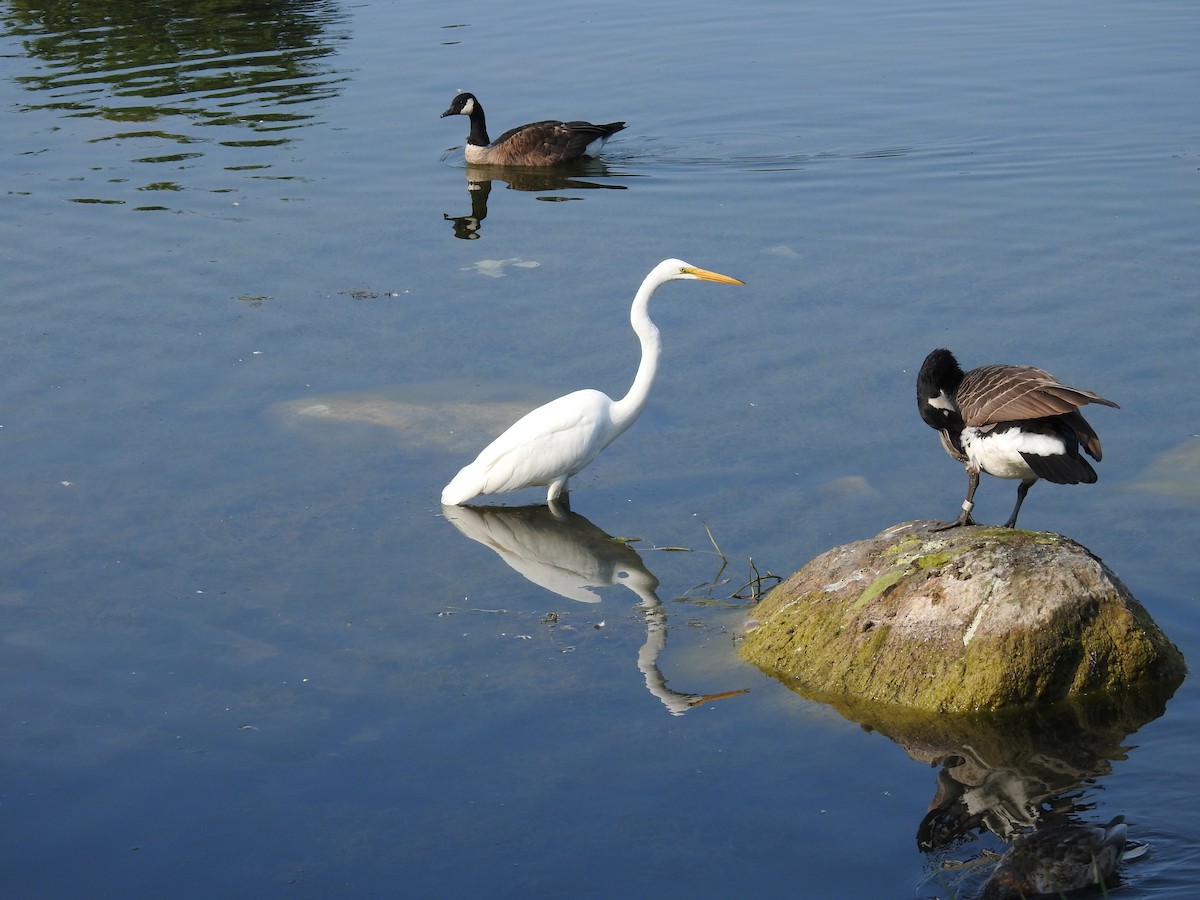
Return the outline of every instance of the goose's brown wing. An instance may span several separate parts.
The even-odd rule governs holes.
[[[954,395],[966,426],[980,426],[1001,422],[1040,418],[1069,413],[1092,402],[1115,408],[1119,405],[1092,392],[1065,386],[1047,371],[1032,366],[986,365],[967,373]]]
[[[570,122],[544,121],[522,126],[505,132],[490,147],[491,162],[514,165],[541,165],[571,160],[580,157],[588,145],[599,138],[606,138],[625,127],[623,122],[598,125],[581,121]]]

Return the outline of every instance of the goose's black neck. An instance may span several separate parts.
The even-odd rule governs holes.
[[[469,115],[470,127],[467,143],[474,146],[487,147],[490,143],[487,131],[484,111],[478,100],[474,99],[472,110]]]
[[[917,378],[917,397],[919,413],[924,421],[933,428],[943,432],[951,443],[961,452],[960,436],[965,424],[954,400],[955,395],[964,378],[964,373],[952,353],[944,349],[938,349],[928,355],[922,366]]]

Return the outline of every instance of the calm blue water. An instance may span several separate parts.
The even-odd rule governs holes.
[[[1200,658],[1197,587],[1200,222],[1200,12],[1193,3],[841,4],[445,4],[429,9],[311,2],[41,4],[1,2],[0,389],[0,641],[2,881],[9,897],[652,896],[972,897],[989,865],[955,868],[1005,844],[988,830],[923,851],[916,837],[945,777],[939,759],[774,684],[736,656],[750,580],[792,572],[817,553],[905,520],[955,514],[965,479],[914,411],[914,372],[933,346],[951,346],[965,364],[1030,361],[1122,404],[1088,415],[1106,445],[1097,486],[1034,488],[1021,525],[1069,534],[1104,557],[1191,661]],[[1031,748],[1022,758],[975,759],[969,798],[1000,832],[1045,814],[1100,822],[1123,813],[1151,855],[1125,867],[1117,897],[1191,897],[1200,878],[1194,749],[1200,705],[1193,678],[1132,734],[1005,724]],[[519,411],[578,386],[623,393],[638,362],[627,306],[644,273],[670,255],[744,279],[748,286],[667,285],[651,310],[666,342],[658,384],[641,421],[573,483],[573,519],[558,528],[531,510],[442,516],[440,486]],[[498,180],[472,191],[461,154],[466,120],[437,118],[456,91],[479,93],[494,131],[546,116],[630,121],[604,159],[559,181]],[[1006,518],[1015,485],[986,480],[978,496],[981,521]],[[504,499],[513,508],[541,501],[534,491]]]

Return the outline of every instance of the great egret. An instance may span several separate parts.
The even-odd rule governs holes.
[[[632,425],[644,408],[656,375],[661,346],[658,330],[648,315],[648,303],[658,287],[671,280],[700,280],[731,284],[744,284],[736,279],[694,266],[677,259],[667,259],[657,265],[643,281],[631,306],[630,321],[641,345],[641,359],[633,384],[624,397],[615,401],[599,390],[584,389],[561,397],[527,413],[486,447],[473,462],[463,468],[443,490],[440,502],[445,505],[460,505],[480,495],[503,493],[530,486],[548,486],[547,501],[552,506],[561,493],[567,492],[569,478],[589,465],[599,453]]]
[[[479,164],[525,166],[546,166],[569,161],[585,156],[595,156],[610,137],[626,127],[624,121],[598,125],[582,121],[565,122],[550,120],[526,124],[507,131],[493,142],[489,141],[483,107],[473,94],[464,92],[457,95],[441,116],[464,115],[469,117],[471,126],[465,149],[465,158],[468,163]]]
[[[1091,887],[1104,886],[1113,875],[1122,859],[1133,859],[1144,854],[1148,848],[1145,844],[1127,841],[1127,829],[1123,816],[1117,816],[1106,825],[1080,825],[1070,824],[1050,826],[1019,836],[1001,859],[979,893],[980,900],[1015,900],[1026,897],[1059,895]]]
[[[1013,527],[1028,490],[1039,478],[1062,484],[1093,483],[1098,479],[1093,467],[1080,455],[1080,448],[1099,462],[1102,457],[1100,439],[1077,409],[1092,402],[1119,409],[1118,405],[1091,392],[1064,386],[1051,373],[1030,366],[986,365],[964,373],[950,350],[936,349],[926,357],[917,379],[917,403],[922,420],[940,433],[944,449],[967,468],[969,483],[961,514],[949,527],[975,524],[970,514],[981,471],[1000,478],[1021,479],[1014,508],[1004,527]]]

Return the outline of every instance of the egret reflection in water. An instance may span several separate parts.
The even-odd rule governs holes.
[[[489,199],[494,181],[502,182],[509,190],[547,194],[539,199],[554,202],[563,202],[582,198],[564,196],[559,192],[591,190],[627,190],[625,185],[603,182],[614,174],[603,161],[596,159],[584,159],[556,166],[551,170],[532,167],[481,165],[470,164],[466,166],[467,188],[471,213],[454,216],[443,212],[443,219],[451,224],[456,238],[470,240],[479,239],[482,223],[487,216]]]
[[[489,507],[443,506],[443,515],[465,536],[495,551],[508,565],[532,583],[568,599],[586,603],[602,602],[598,590],[616,585],[626,587],[637,596],[644,611],[647,635],[638,655],[638,667],[644,676],[647,689],[675,716],[706,702],[746,692],[737,690],[713,694],[686,693],[670,689],[657,661],[667,641],[667,615],[657,594],[659,579],[645,567],[640,555],[626,543],[607,534],[583,516],[560,507],[535,505],[522,507]]]

